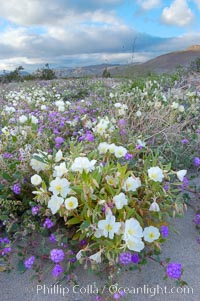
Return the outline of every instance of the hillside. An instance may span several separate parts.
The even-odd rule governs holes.
[[[157,74],[166,73],[172,73],[177,67],[181,66],[185,68],[189,66],[191,62],[198,58],[200,58],[200,45],[193,45],[185,50],[168,53],[157,57],[148,61],[147,62],[135,65],[130,65],[114,67],[108,68],[112,76],[121,76],[140,75],[144,75],[150,72],[157,73]]]

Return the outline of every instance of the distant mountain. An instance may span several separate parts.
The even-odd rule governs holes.
[[[148,73],[151,72],[158,74],[167,73],[171,73],[175,71],[177,67],[182,66],[180,67],[188,68],[192,61],[193,61],[200,57],[200,45],[193,45],[188,48],[184,50],[180,51],[177,51],[169,53],[159,56],[144,63],[141,63],[136,65],[132,65],[120,66],[108,68],[108,70],[111,74],[113,76],[130,76],[137,75],[135,76],[144,75]]]
[[[116,67],[120,65],[116,64],[115,65],[109,64],[100,64],[98,65],[92,65],[80,67],[71,68],[67,67],[65,68],[58,68],[54,69],[54,71],[57,77],[74,77],[93,76],[101,76],[106,68]]]

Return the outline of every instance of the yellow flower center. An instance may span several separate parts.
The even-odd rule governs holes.
[[[69,201],[68,206],[71,208],[75,207],[74,206],[74,202],[73,201]]]
[[[55,187],[58,192],[61,192],[62,188],[62,186],[60,185],[56,185],[56,187]]]
[[[155,236],[154,233],[150,233],[149,236],[152,240]]]
[[[157,174],[156,173],[152,173],[151,176],[151,178],[156,179],[157,178]]]
[[[112,230],[112,225],[108,224],[105,226],[105,228],[108,232]]]

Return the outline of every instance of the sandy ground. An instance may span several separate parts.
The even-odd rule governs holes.
[[[200,246],[196,241],[198,234],[192,221],[195,213],[193,209],[189,207],[183,218],[175,218],[171,223],[179,233],[177,234],[171,231],[168,239],[161,249],[163,249],[161,258],[165,259],[169,256],[172,262],[181,262],[184,269],[183,279],[188,283],[188,287],[179,288],[175,287],[174,281],[170,280],[163,280],[164,274],[163,268],[158,264],[152,261],[143,267],[141,272],[135,271],[123,272],[121,279],[118,283],[118,287],[125,287],[129,289],[128,300],[133,300],[144,301],[148,300],[161,301],[196,301],[200,300]],[[100,290],[105,281],[93,275],[88,275],[87,271],[79,269],[77,274],[79,287],[71,286],[66,284],[62,285],[53,285],[53,281],[51,275],[47,273],[44,280],[41,284],[35,281],[30,281],[31,271],[25,273],[20,275],[15,271],[10,274],[0,273],[0,300],[5,301],[65,301],[85,301],[96,300],[90,291],[95,290],[94,282],[96,282],[96,289]],[[140,286],[140,290],[137,295],[136,291]]]

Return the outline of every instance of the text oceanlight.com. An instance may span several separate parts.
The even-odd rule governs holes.
[[[152,296],[163,294],[193,294],[193,287],[171,287],[155,285],[156,286],[145,285],[138,287],[131,286],[129,287],[121,286],[116,283],[116,284],[109,286],[104,286],[100,288],[93,284],[89,284],[84,286],[76,285],[72,286],[52,285],[49,286],[45,285],[37,285],[36,292],[37,290],[37,294],[52,295],[60,295],[65,296],[71,293],[74,294],[81,294],[85,295],[86,294],[90,295],[97,294],[102,294],[106,292],[112,294],[123,292],[127,295],[147,295]]]

